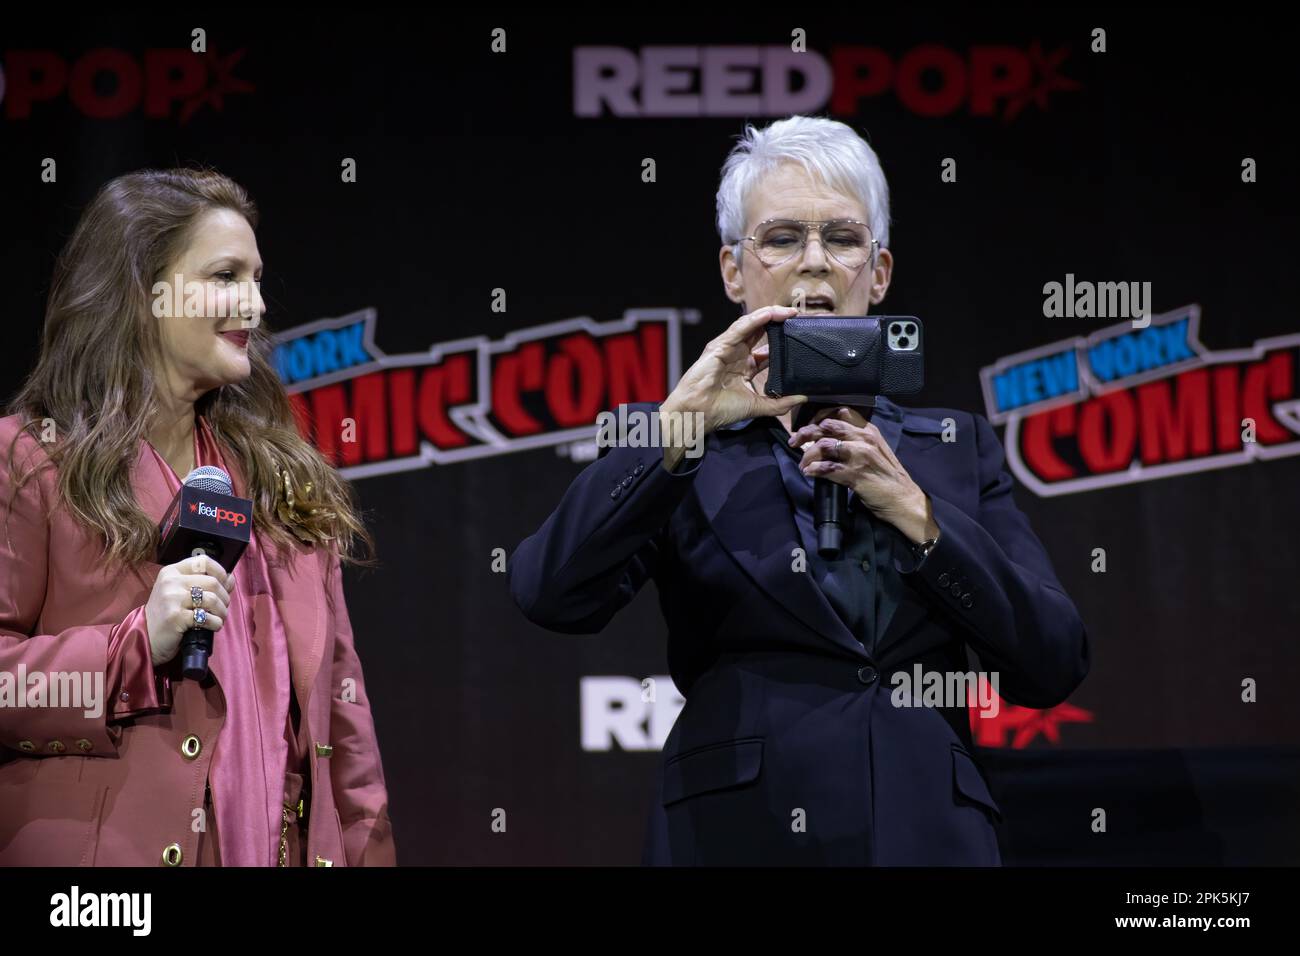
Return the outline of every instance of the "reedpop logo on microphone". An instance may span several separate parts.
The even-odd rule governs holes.
[[[215,519],[217,523],[228,522],[236,527],[240,527],[248,520],[247,516],[239,512],[212,506],[202,502],[192,503],[190,508],[201,516]]]

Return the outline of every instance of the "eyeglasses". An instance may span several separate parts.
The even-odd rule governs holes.
[[[757,258],[764,264],[770,267],[783,265],[802,254],[807,242],[809,226],[817,225],[823,249],[839,263],[850,269],[859,269],[873,258],[878,243],[872,236],[868,223],[850,219],[839,219],[824,221],[808,221],[788,219],[772,219],[759,223],[752,235],[741,238],[738,242],[750,242]]]

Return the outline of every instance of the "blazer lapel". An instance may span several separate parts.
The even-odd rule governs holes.
[[[278,555],[273,562],[267,543],[259,539],[266,561],[271,594],[285,631],[292,677],[300,707],[306,708],[309,690],[314,684],[322,662],[325,639],[327,611],[324,600],[324,581],[319,557],[313,550],[295,541],[292,553]],[[131,471],[132,486],[137,500],[145,514],[156,524],[160,523],[175,495],[160,470],[147,443],[141,440]],[[216,450],[222,466],[231,477],[235,495],[247,497],[244,477],[235,458],[216,441],[206,420],[197,415],[196,426]],[[152,587],[152,578],[141,574],[146,587]]]
[[[924,488],[925,482],[921,473],[931,464],[922,453],[933,447],[942,434],[943,427],[940,421],[903,411],[901,422],[889,422],[889,429],[882,422],[878,423],[900,462],[915,481]],[[929,608],[908,594],[910,589],[904,587],[903,596],[883,633],[876,637],[876,658],[882,658],[886,648],[900,640],[926,618]],[[914,560],[902,533],[892,535],[895,559],[905,568]]]
[[[135,498],[145,515],[156,526],[160,524],[175,495],[167,479],[159,469],[147,442],[139,441],[136,456],[131,468],[130,479]],[[156,554],[152,566],[141,566],[131,571],[146,591],[151,590],[160,567],[156,562]]]
[[[318,555],[307,546],[295,540],[292,552],[272,554],[269,541],[259,538],[258,542],[265,558],[271,594],[286,634],[292,679],[300,706],[305,713],[309,689],[313,687],[322,662],[326,628],[323,579]],[[199,425],[218,452],[224,468],[230,476],[236,496],[249,497],[243,474],[235,458],[217,443],[205,419],[199,417]]]
[[[156,524],[160,523],[175,496],[167,479],[160,470],[147,442],[139,441],[136,457],[131,469],[130,477],[136,500],[148,518]]]
[[[319,563],[315,555],[295,543],[293,559],[286,565],[267,564],[273,598],[286,631],[294,687],[300,707],[305,711],[309,695],[321,667],[325,633],[325,612]]]
[[[770,594],[791,616],[814,633],[858,657],[865,651],[836,613],[809,573],[792,570],[794,548],[802,546],[783,482],[766,435],[758,431],[740,432],[726,448],[715,448],[710,453],[723,459],[719,467],[706,468],[695,483],[695,490],[707,518],[727,552],[760,589]]]

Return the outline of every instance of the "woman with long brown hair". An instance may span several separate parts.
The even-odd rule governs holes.
[[[340,563],[372,564],[372,544],[345,479],[298,433],[285,389],[267,359],[256,207],[239,185],[214,171],[182,169],[131,173],[108,182],[88,205],[55,265],[38,364],[0,419],[0,865],[369,865],[395,862],[385,783],[371,714],[342,590]],[[189,472],[207,464],[229,473],[235,495],[253,501],[251,539],[233,574],[202,554],[163,567],[156,563],[160,520]],[[197,626],[214,632],[208,680],[183,678],[177,654],[183,633]]]

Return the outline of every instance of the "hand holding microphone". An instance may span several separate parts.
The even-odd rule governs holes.
[[[250,540],[253,506],[250,500],[233,496],[230,476],[217,467],[202,466],[189,473],[160,524],[158,563],[165,565],[157,578],[146,611],[154,663],[163,663],[181,653],[183,677],[202,681],[208,677],[208,660],[213,647],[212,636],[226,621],[234,581],[228,570],[234,567]]]
[[[915,544],[938,536],[939,530],[933,519],[927,494],[914,481],[876,425],[854,409],[841,407],[817,421],[798,428],[789,439],[790,446],[802,447],[804,454],[799,466],[804,473],[852,490],[871,513],[894,526]]]
[[[200,554],[163,567],[158,574],[146,606],[146,621],[153,662],[157,666],[176,657],[184,633],[197,625],[215,633],[221,628],[227,616],[233,588],[233,575],[229,574],[211,557]],[[196,608],[204,611],[202,624],[196,624]],[[193,588],[200,589],[200,602],[195,605]]]

